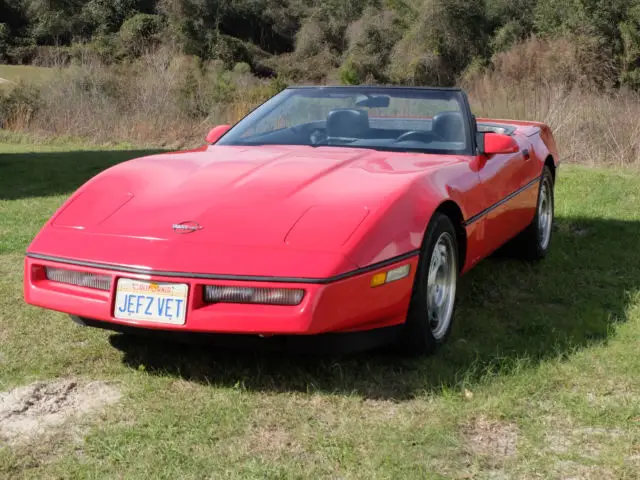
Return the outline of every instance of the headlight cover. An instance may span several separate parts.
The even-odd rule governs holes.
[[[277,305],[294,306],[300,304],[304,296],[305,291],[303,289],[281,288],[245,287],[214,285],[204,287],[204,301],[208,303],[229,303],[252,304]]]
[[[45,275],[48,280],[55,282],[95,289],[109,291],[111,287],[111,277],[104,275],[100,275],[84,272],[77,271],[54,267],[45,267]]]

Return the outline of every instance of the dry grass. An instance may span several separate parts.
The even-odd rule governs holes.
[[[0,101],[0,123],[11,130],[28,131],[46,135],[79,137],[97,143],[126,142],[176,147],[200,144],[209,129],[217,124],[234,122],[271,95],[278,87],[272,82],[261,81],[247,73],[222,71],[216,63],[204,64],[195,58],[174,56],[169,50],[162,50],[142,57],[132,65],[106,66],[89,59],[76,66],[56,69],[56,73],[46,84],[36,87],[27,83],[19,84]]]
[[[611,77],[611,65],[604,59],[595,59],[585,51],[588,46],[572,44],[565,40],[545,41],[534,38],[494,58],[490,69],[469,75],[461,83],[467,90],[475,113],[480,116],[541,121],[552,126],[563,161],[591,165],[640,166],[640,125],[637,121],[640,111],[640,95],[636,92],[614,89],[607,79]]]
[[[640,124],[637,120],[640,114],[640,96],[635,92],[621,91],[600,94],[576,88],[568,89],[564,85],[542,84],[531,85],[525,82],[519,84],[505,85],[488,75],[468,86],[468,91],[474,112],[480,116],[541,121],[551,126],[563,161],[591,165],[640,166]]]

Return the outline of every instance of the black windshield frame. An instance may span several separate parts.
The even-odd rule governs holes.
[[[390,95],[402,98],[434,98],[453,99],[459,103],[464,122],[465,150],[445,151],[440,150],[436,152],[429,149],[371,146],[360,146],[339,145],[345,148],[362,148],[383,151],[388,151],[408,153],[431,153],[457,155],[475,155],[477,151],[475,129],[475,123],[466,94],[461,88],[414,87],[386,86],[293,86],[285,89],[257,107],[238,122],[214,144],[224,146],[247,146],[247,144],[235,141],[235,133],[259,122],[281,104],[286,101],[292,93],[312,97],[316,96],[321,98],[327,95],[355,95],[360,94],[373,96],[378,95]],[[326,147],[335,147],[338,145],[322,145]]]

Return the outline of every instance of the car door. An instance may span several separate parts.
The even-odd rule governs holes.
[[[491,155],[482,159],[479,175],[483,190],[486,207],[483,212],[485,244],[490,252],[496,249],[515,236],[530,224],[534,216],[537,199],[539,174],[538,170],[539,162],[534,156],[528,137],[516,133],[514,137],[521,148],[515,153]]]

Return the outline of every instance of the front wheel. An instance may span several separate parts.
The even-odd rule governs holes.
[[[459,272],[458,263],[458,243],[454,227],[449,217],[437,212],[430,221],[422,248],[404,331],[400,340],[402,351],[412,355],[425,355],[432,354],[440,344],[445,342],[451,331]]]

